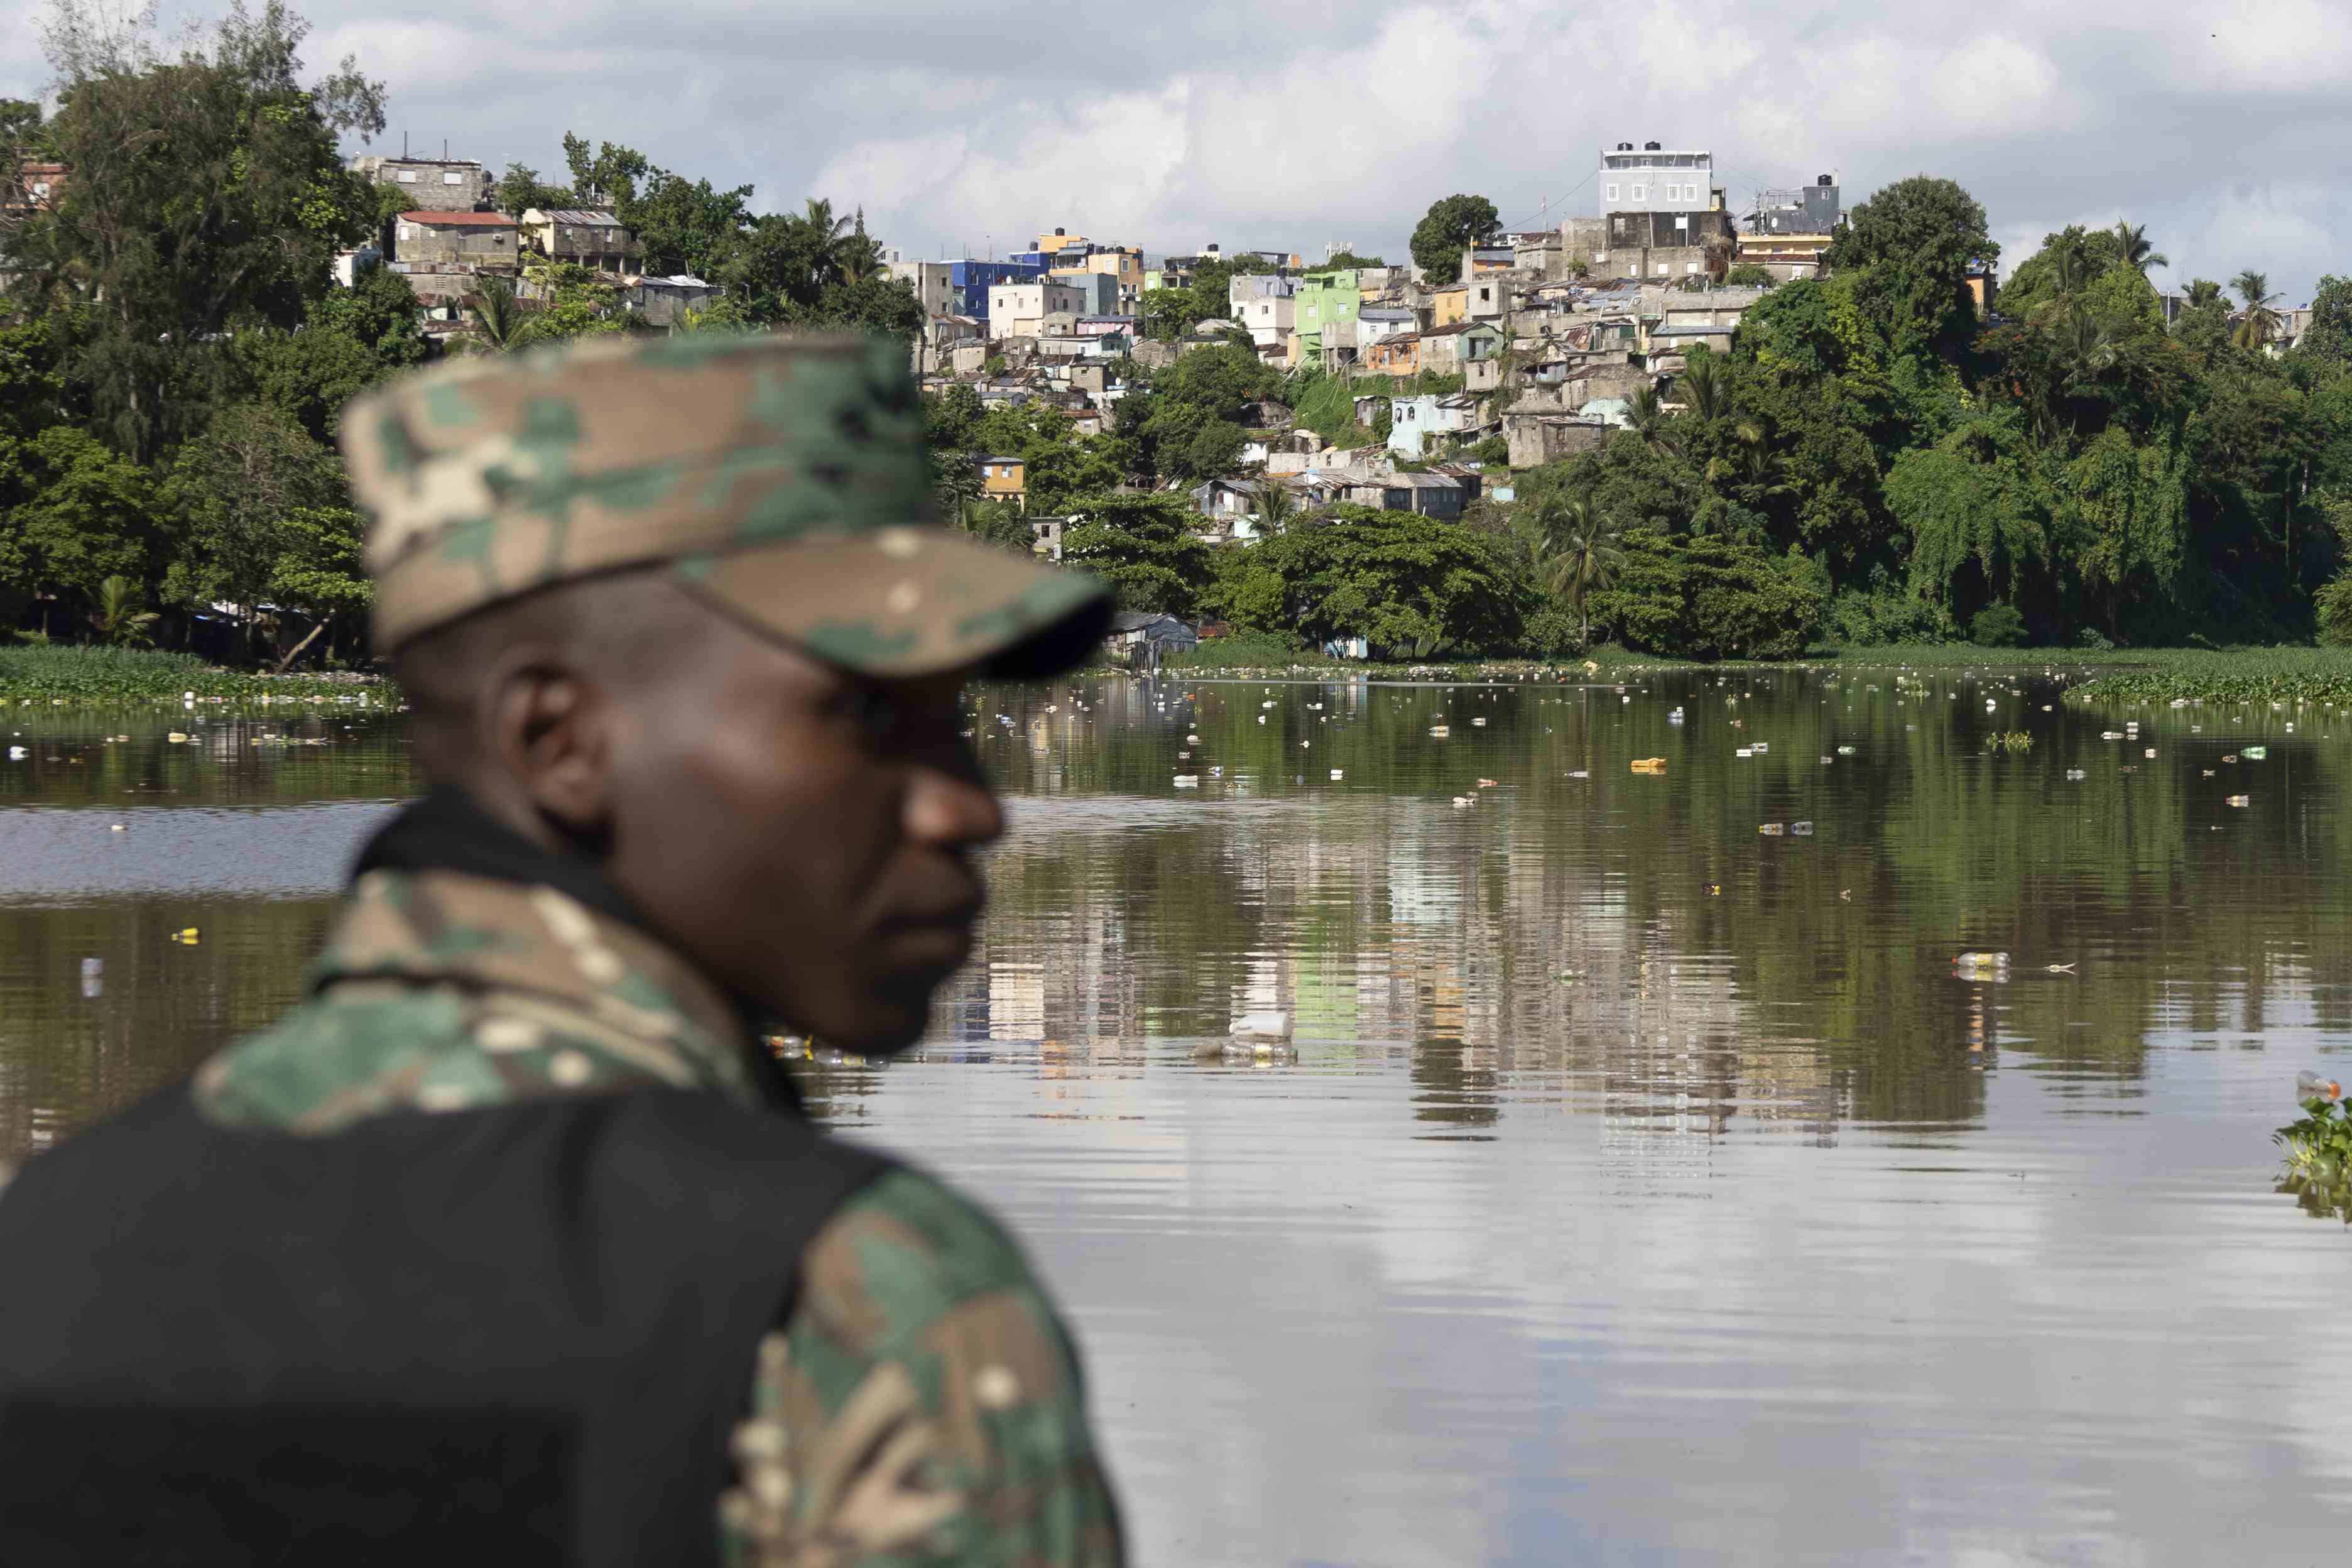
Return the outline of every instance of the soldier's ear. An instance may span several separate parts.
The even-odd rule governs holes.
[[[576,842],[597,843],[608,837],[612,806],[614,706],[608,692],[569,662],[542,653],[521,652],[494,676],[478,718],[488,732],[479,739],[535,811]]]

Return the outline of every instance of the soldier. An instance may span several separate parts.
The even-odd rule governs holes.
[[[917,1039],[933,992],[965,958],[982,896],[971,853],[1001,832],[1001,811],[965,740],[960,685],[973,674],[1038,677],[1076,663],[1107,624],[1099,587],[933,526],[920,405],[896,346],[856,338],[693,338],[583,344],[434,370],[353,401],[342,426],[356,494],[370,511],[377,642],[394,657],[429,793],[372,839],[298,1006],[173,1089],[28,1163],[0,1204],[0,1562],[251,1562],[760,1564],[776,1568],[1118,1563],[1123,1552],[1071,1344],[1022,1253],[981,1209],[927,1174],[817,1132],[761,1034],[780,1024],[858,1053],[889,1054]]]

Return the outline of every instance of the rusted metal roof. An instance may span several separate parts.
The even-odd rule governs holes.
[[[519,226],[515,220],[500,213],[460,212],[442,212],[419,210],[400,213],[399,222],[442,226],[515,228]]]

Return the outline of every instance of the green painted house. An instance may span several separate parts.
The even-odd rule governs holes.
[[[1359,274],[1353,268],[1306,274],[1300,279],[1296,296],[1294,325],[1300,337],[1301,359],[1319,363],[1326,325],[1356,321],[1361,301]]]

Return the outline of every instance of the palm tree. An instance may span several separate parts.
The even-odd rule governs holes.
[[[1270,537],[1282,533],[1298,518],[1301,510],[1297,496],[1286,487],[1273,479],[1261,479],[1252,489],[1251,512],[1256,534]]]
[[[1539,580],[1548,592],[1569,599],[1580,616],[1582,643],[1590,646],[1591,622],[1588,607],[1588,595],[1612,583],[1623,563],[1623,554],[1594,513],[1588,499],[1547,500],[1538,511],[1537,568]]]
[[[122,646],[144,646],[152,640],[149,629],[161,618],[158,614],[145,608],[143,592],[140,585],[121,575],[110,575],[99,583],[95,609],[89,619],[108,643]]]
[[[2246,303],[2235,339],[2240,347],[2257,353],[2267,344],[2280,324],[2280,316],[2269,304],[2275,296],[2268,289],[2266,274],[2249,269],[2241,272],[2231,283]]]
[[[785,222],[798,229],[812,271],[819,284],[837,279],[853,280],[864,265],[862,258],[870,257],[873,243],[852,226],[856,220],[850,216],[835,217],[830,199],[806,198],[804,214],[785,218]]]
[[[478,337],[491,352],[504,352],[517,345],[524,317],[511,280],[492,274],[481,277],[479,289],[466,300],[466,307],[472,317]]]
[[[1712,353],[1692,352],[1685,368],[1675,382],[1676,395],[1687,412],[1704,422],[1711,422],[1729,412],[1729,378],[1725,366]]]
[[[1628,420],[1630,427],[1645,441],[1655,442],[1662,438],[1664,416],[1658,393],[1654,385],[1645,384],[1636,388],[1629,401]]]
[[[2187,304],[2192,308],[2202,308],[2221,304],[2223,298],[2221,285],[2210,279],[2199,279],[2189,282],[2187,293]]]
[[[2152,243],[2146,237],[2144,226],[2129,225],[2119,218],[2112,231],[2125,263],[2144,274],[2152,266],[2169,266],[2168,258],[2156,252]]]

